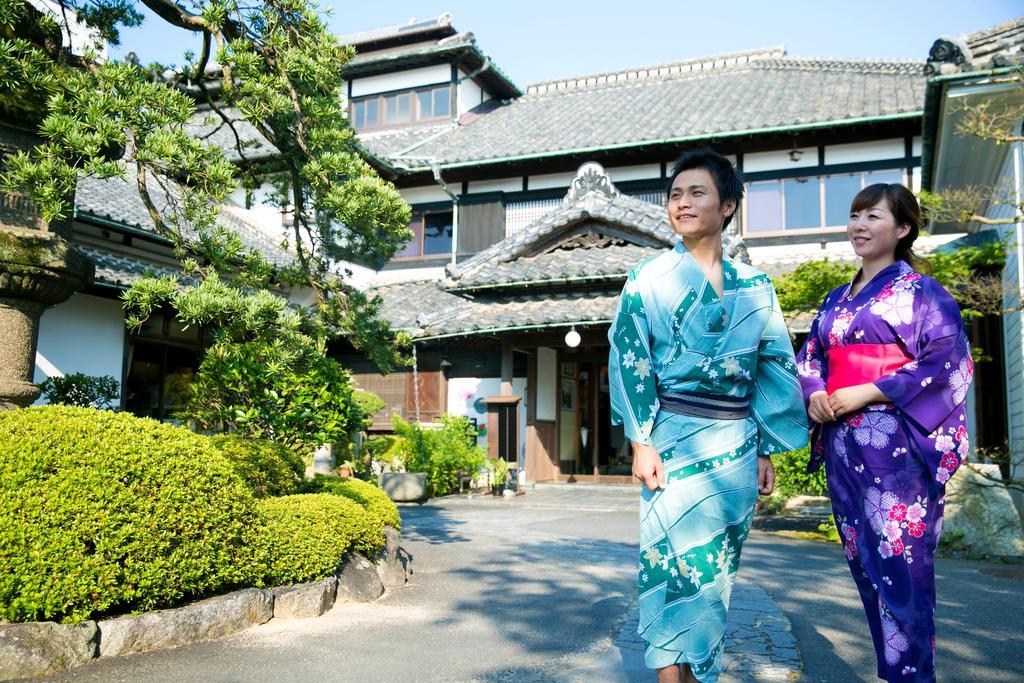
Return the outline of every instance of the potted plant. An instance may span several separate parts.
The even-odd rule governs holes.
[[[489,461],[488,466],[490,470],[491,476],[492,495],[499,496],[503,496],[510,469],[507,462],[504,459],[499,458]]]
[[[338,465],[338,473],[341,478],[351,478],[358,469],[358,464],[352,460],[348,460]]]

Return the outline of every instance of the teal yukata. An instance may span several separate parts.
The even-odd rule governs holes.
[[[642,491],[639,564],[640,636],[646,641],[645,660],[650,669],[688,663],[699,681],[715,681],[720,673],[728,603],[742,547],[748,533],[757,496],[757,456],[791,451],[807,444],[807,422],[791,343],[770,278],[746,264],[723,259],[724,296],[720,299],[699,266],[680,241],[673,249],[638,265],[628,277],[610,333],[609,375],[613,424],[622,424],[627,440],[656,447],[664,464],[667,482],[663,489]],[[712,398],[716,395],[750,399],[750,417],[726,420],[678,414],[664,410],[658,394],[693,392]]]

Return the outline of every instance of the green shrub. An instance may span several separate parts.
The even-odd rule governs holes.
[[[381,489],[367,482],[351,478],[343,478],[321,475],[316,475],[314,479],[307,482],[305,490],[312,493],[326,493],[343,496],[356,502],[365,508],[367,512],[381,527],[388,526],[401,530],[401,521],[397,507]]]
[[[396,434],[404,440],[395,450],[409,472],[427,472],[429,493],[433,496],[445,495],[458,489],[460,472],[474,472],[487,465],[488,459],[484,449],[473,445],[474,429],[467,418],[460,416],[441,415],[440,419],[441,429],[424,429],[419,425],[406,422],[396,415],[393,419]]]
[[[304,460],[292,450],[280,444],[265,440],[247,438],[233,434],[214,436],[211,440],[214,445],[230,462],[241,479],[245,482],[256,497],[260,498],[287,495],[297,492],[305,471]]]
[[[362,506],[346,497],[324,493],[302,494],[260,500],[257,504],[262,517],[258,567],[264,582],[269,585],[281,585],[316,580],[329,575],[337,569],[346,553],[361,547],[365,550],[367,541],[382,533],[379,525]],[[374,550],[372,545],[367,551],[374,555],[382,548],[379,543]]]
[[[37,385],[41,392],[42,397],[52,404],[109,409],[114,409],[119,406],[120,394],[118,382],[113,376],[88,376],[82,373],[73,373],[68,375],[50,377]]]
[[[207,350],[191,389],[191,398],[182,415],[205,428],[220,427],[246,436],[273,440],[288,446],[311,459],[313,451],[321,445],[346,440],[350,432],[361,429],[364,415],[354,400],[352,376],[334,360],[318,354],[298,353],[283,339],[268,341],[259,339],[245,342],[218,341]]]
[[[121,413],[69,406],[47,406],[0,413],[0,616],[12,621],[35,620],[77,621],[118,611],[155,609],[250,583],[257,578],[252,559],[252,538],[259,525],[253,498],[227,461],[207,439],[181,428]]]
[[[810,455],[809,448],[805,447],[798,450],[775,456],[771,459],[776,475],[775,495],[785,500],[796,495],[828,496],[828,492],[824,465],[811,475],[806,470]]]

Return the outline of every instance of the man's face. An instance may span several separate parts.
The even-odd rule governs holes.
[[[719,194],[711,175],[706,169],[698,168],[681,172],[674,180],[669,194],[667,206],[670,222],[674,231],[682,237],[697,238],[721,234],[725,219],[736,210],[735,200],[720,201]]]

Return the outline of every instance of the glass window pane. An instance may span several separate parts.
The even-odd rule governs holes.
[[[450,113],[450,89],[446,85],[445,87],[434,90],[433,113],[433,117],[447,117]]]
[[[125,410],[137,416],[159,419],[159,406],[161,383],[161,368],[163,360],[163,350],[160,346],[132,341],[129,353],[129,365],[124,389],[125,399]]]
[[[780,183],[774,181],[754,182],[747,184],[747,232],[761,232],[782,230]]]
[[[386,107],[386,124],[408,123],[411,119],[411,95],[407,93],[386,97],[385,99]]]
[[[407,257],[418,256],[421,254],[420,247],[423,231],[423,223],[421,217],[414,217],[407,227],[413,232],[413,236],[403,249],[395,255],[397,257]]]
[[[848,222],[851,202],[861,188],[861,174],[831,176],[825,179],[826,225],[830,227],[845,226]]]
[[[353,105],[353,109],[352,120],[354,128],[358,130],[364,128],[366,124],[365,125],[366,102],[355,102]]]
[[[427,90],[416,93],[417,99],[417,119],[427,119],[432,117],[432,91]]]
[[[365,101],[365,127],[375,127],[380,125],[379,108],[379,98],[373,98],[373,99]]]
[[[903,184],[903,174],[901,170],[895,169],[869,172],[864,174],[864,186],[878,183],[895,184]]]
[[[436,214],[428,214],[424,219],[424,255],[437,254],[450,254],[452,249],[452,213],[438,213]]]
[[[783,182],[783,188],[785,199],[785,226],[786,230],[821,227],[820,191],[818,178],[789,179]]]

